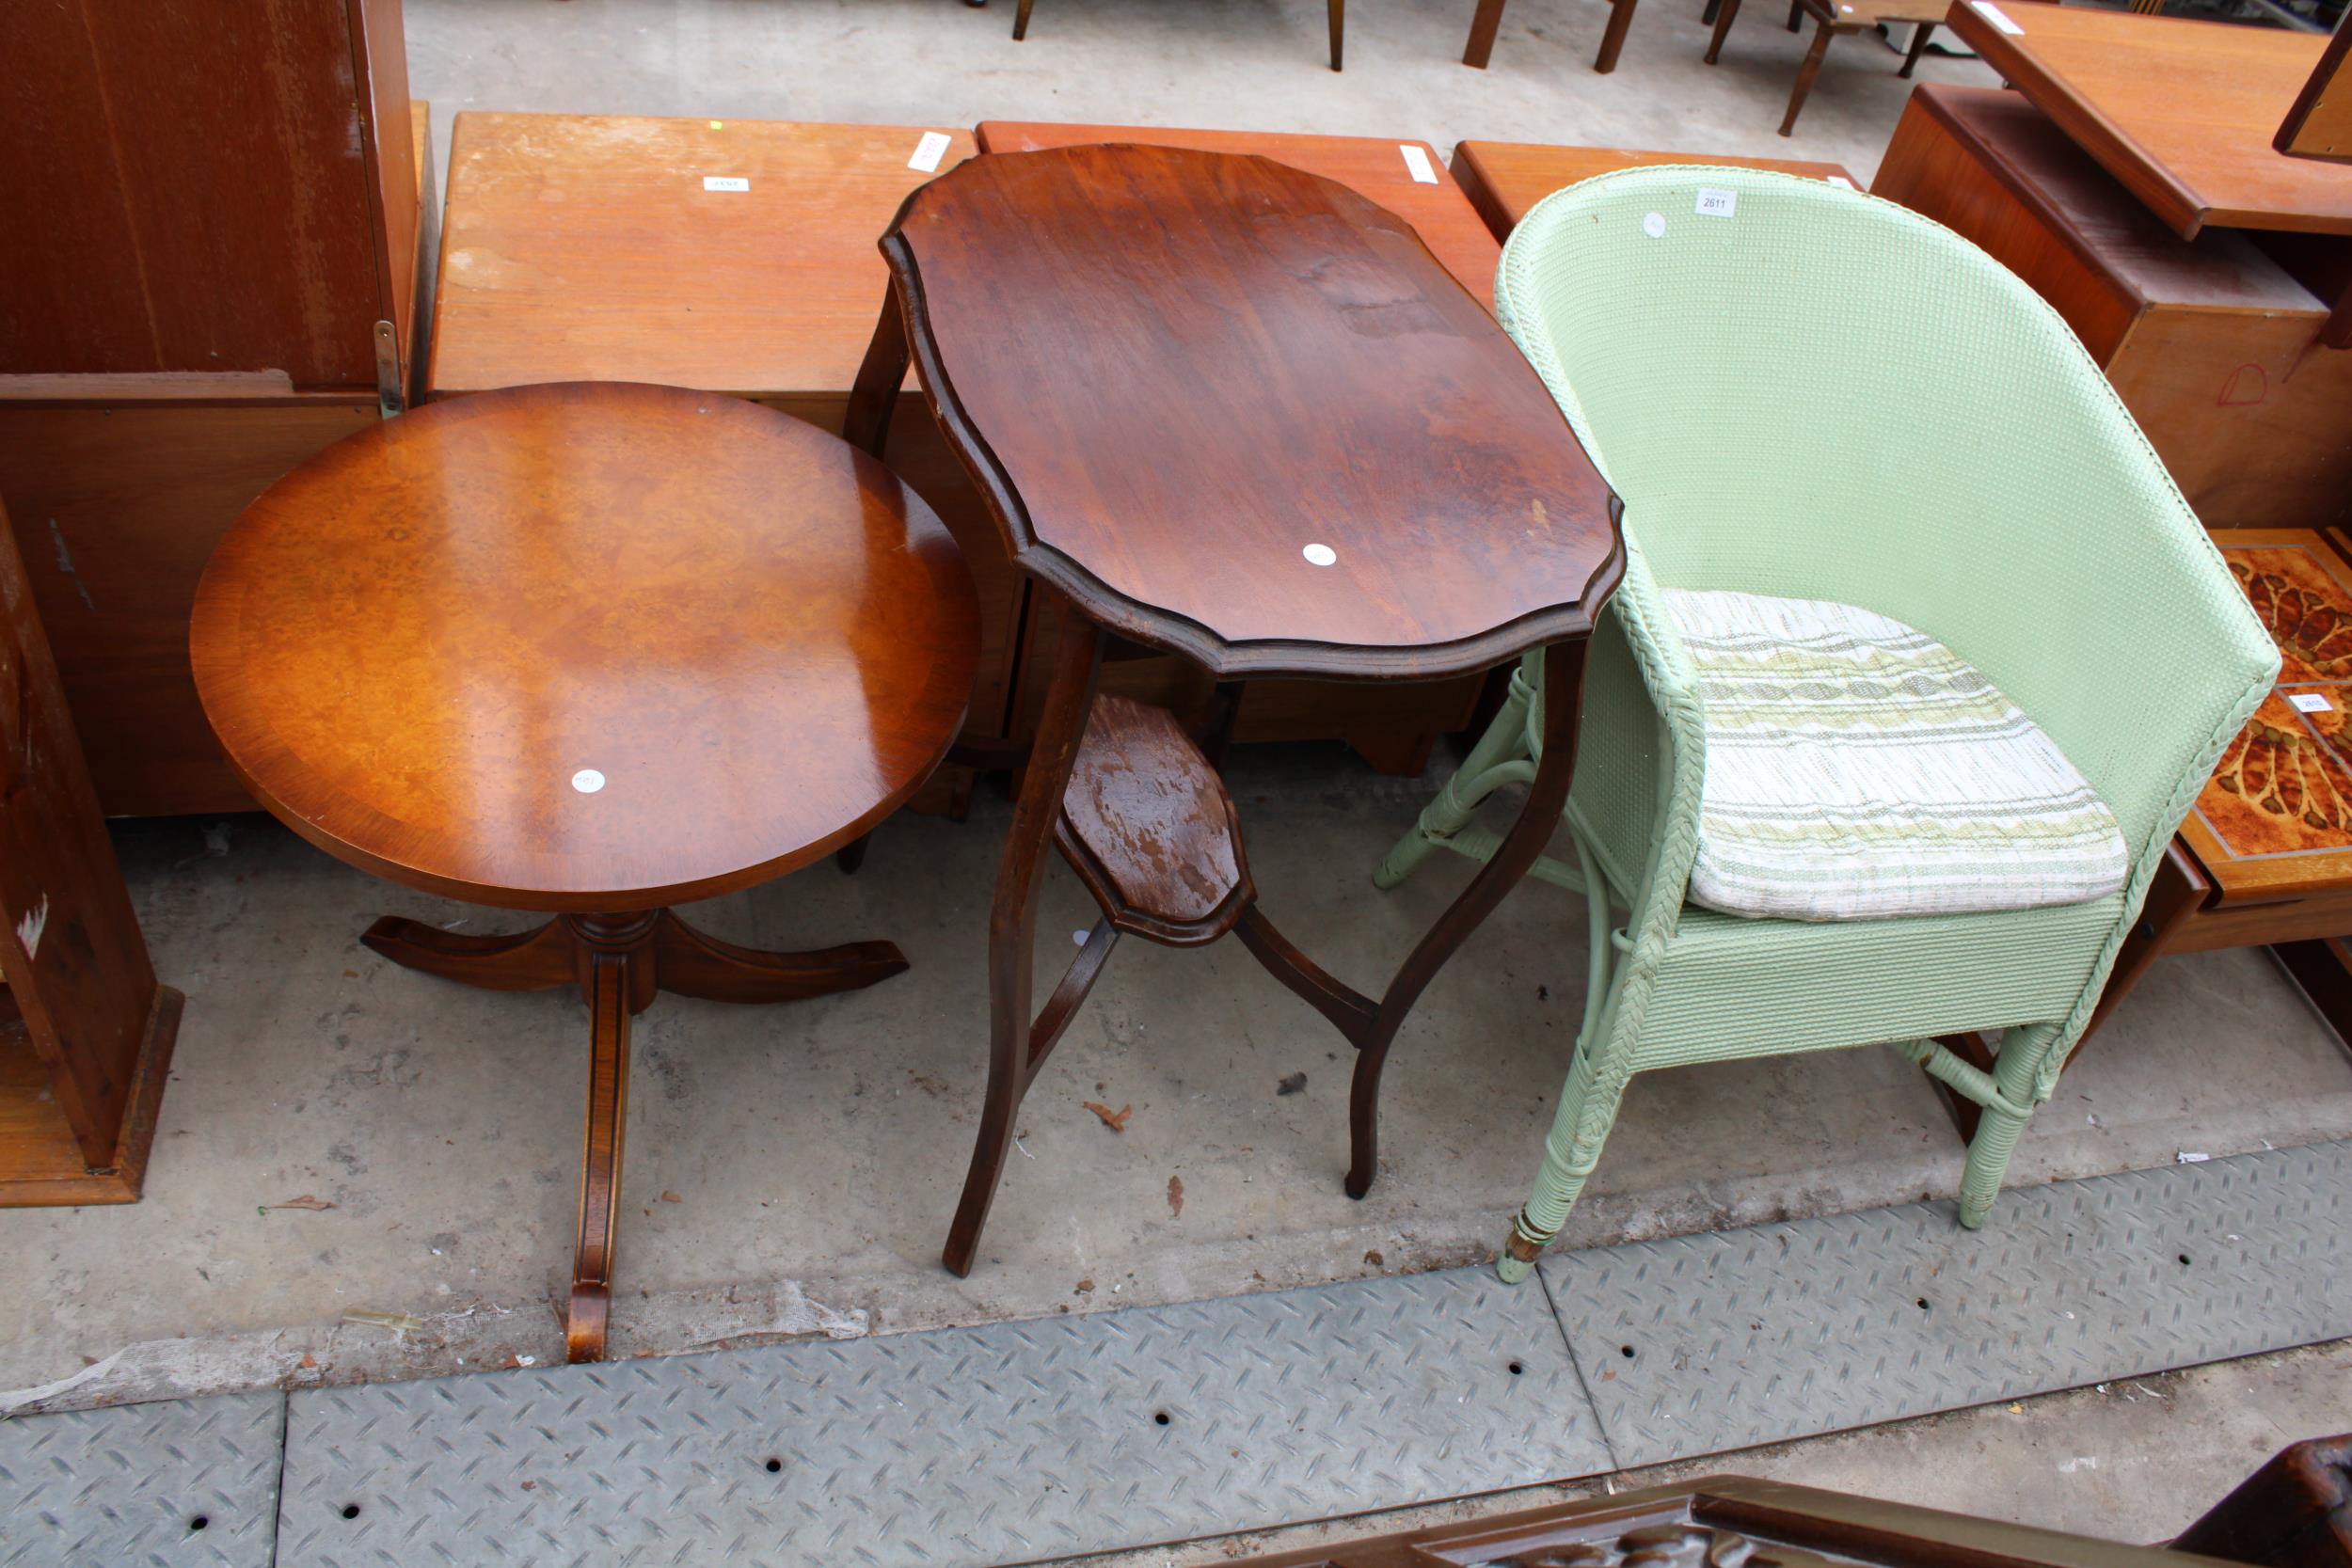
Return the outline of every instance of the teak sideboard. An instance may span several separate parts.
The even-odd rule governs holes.
[[[2352,352],[2325,345],[2330,314],[2324,268],[2352,268],[2352,237],[2237,229],[2214,220],[2187,238],[2073,138],[2064,124],[2019,93],[1929,83],[1915,90],[1875,180],[1872,191],[1950,226],[2016,271],[2059,311],[2104,370],[2207,527],[2329,527],[2352,521]],[[2032,6],[2025,24],[2040,29],[2054,8]],[[2314,166],[2352,183],[2352,169]]]
[[[0,253],[0,498],[16,519],[28,571],[103,810],[119,815],[251,809],[198,706],[186,652],[188,606],[212,546],[247,501],[295,463],[406,402],[418,356],[420,253],[430,241],[424,113],[409,101],[398,0],[260,0],[231,8],[59,2],[11,9],[8,50],[0,59],[0,189],[20,219]]]

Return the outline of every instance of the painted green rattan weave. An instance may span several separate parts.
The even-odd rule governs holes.
[[[1555,194],[1528,214],[1506,245],[1495,292],[1500,314],[1625,502],[1629,565],[1591,652],[1568,820],[1578,864],[1542,863],[1543,879],[1587,892],[1594,952],[1585,1021],[1518,1239],[1526,1255],[1556,1234],[1594,1166],[1631,1074],[1657,1067],[1888,1042],[1984,1107],[1960,1194],[1963,1224],[1982,1224],[2031,1108],[2050,1096],[2170,837],[2217,758],[2276,675],[2278,654],[2133,420],[2060,318],[2016,277],[1951,231],[1896,205],[1822,182],[1759,171],[1670,166],[1607,174]],[[2090,904],[1989,914],[1818,924],[1731,918],[1686,903],[1705,760],[1702,707],[1688,657],[1659,601],[1661,585],[1837,600],[1894,617],[1936,637],[1977,666],[2049,734],[2116,813],[2132,862],[2123,894]],[[1484,859],[1497,840],[1473,816],[1495,787],[1528,777],[1542,724],[1523,669],[1502,713],[1375,877],[1392,887],[1439,846]],[[2003,1032],[1994,1073],[1980,1073],[1927,1037],[1979,1029]],[[1700,214],[1700,191],[1733,193],[1730,216]],[[1527,1263],[1504,1255],[1504,1277],[1523,1277]]]

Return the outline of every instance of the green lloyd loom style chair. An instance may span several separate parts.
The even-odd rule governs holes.
[[[1583,1022],[1535,1186],[1498,1260],[1504,1279],[1519,1280],[1563,1224],[1598,1157],[1630,1076],[1648,1069],[1886,1042],[1983,1108],[1959,1198],[1962,1224],[1982,1225],[2031,1109],[2050,1096],[2177,823],[2277,673],[2277,651],[2119,399],[2058,316],[2016,277],[1939,224],[1860,193],[1770,172],[1678,166],[1627,170],[1571,186],[1534,208],[1507,243],[1497,281],[1499,313],[1626,504],[1629,569],[1592,645],[1568,825],[1575,864],[1547,857],[1535,875],[1588,897],[1592,960]],[[1392,888],[1438,847],[1484,859],[1498,840],[1473,815],[1498,785],[1528,778],[1542,729],[1523,671],[1490,730],[1375,874]],[[2003,1032],[1989,1075],[1933,1041],[1936,1034]]]

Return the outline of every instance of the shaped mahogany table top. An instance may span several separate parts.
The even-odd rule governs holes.
[[[1274,672],[1400,679],[1488,668],[1527,647],[1583,633],[1623,567],[1612,495],[1520,352],[1401,219],[1344,186],[1261,157],[1113,144],[980,157],[914,192],[885,239],[921,379],[945,428],[988,492],[1016,560],[1115,632],[1188,656],[1220,675]]]
[[[423,406],[335,444],[264,492],[227,533],[200,582],[190,638],[198,688],[229,756],[258,799],[311,841],[371,872],[438,894],[512,908],[612,913],[711,895],[794,869],[857,837],[914,792],[941,759],[962,720],[976,660],[977,610],[969,577],[946,531],[881,464],[804,422],[730,397],[638,384],[572,383],[511,388]]]

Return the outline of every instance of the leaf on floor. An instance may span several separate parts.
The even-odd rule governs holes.
[[[293,1210],[317,1212],[332,1210],[338,1206],[334,1203],[308,1194],[279,1202],[263,1206],[264,1210]]]
[[[682,1203],[682,1197],[674,1191],[664,1190],[660,1195],[660,1201],[671,1203]]]
[[[1172,1175],[1168,1180],[1167,1192],[1172,1217],[1180,1217],[1183,1212],[1184,1197],[1184,1189],[1180,1176]]]
[[[1280,1079],[1278,1084],[1278,1096],[1289,1096],[1302,1093],[1307,1084],[1307,1074],[1302,1070]]]
[[[1084,1107],[1093,1112],[1114,1132],[1123,1132],[1125,1125],[1132,1113],[1132,1104],[1124,1105],[1114,1114],[1106,1105],[1088,1100],[1082,1102]]]

